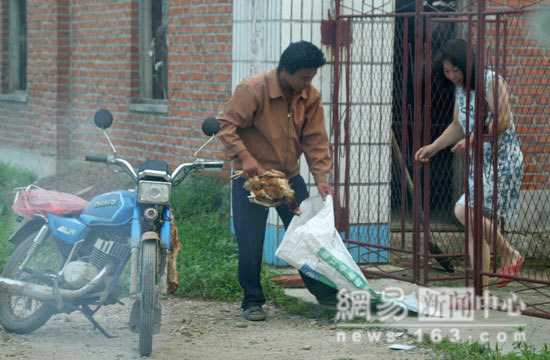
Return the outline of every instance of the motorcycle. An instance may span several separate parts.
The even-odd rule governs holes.
[[[193,162],[180,164],[173,172],[165,161],[149,159],[142,163],[136,172],[129,162],[117,156],[116,149],[106,131],[114,121],[112,115],[107,109],[99,109],[94,116],[94,121],[106,137],[114,154],[102,156],[85,156],[86,161],[97,162],[118,166],[135,181],[135,189],[115,191],[96,196],[89,203],[75,195],[45,190],[31,186],[17,189],[13,207],[27,218],[9,239],[16,247],[9,259],[0,278],[0,323],[7,331],[25,334],[33,331],[44,325],[53,314],[80,311],[106,337],[113,338],[92,316],[103,306],[119,303],[124,287],[121,274],[130,260],[130,298],[135,298],[129,321],[130,330],[139,333],[139,351],[141,356],[148,356],[152,353],[153,334],[160,332],[161,315],[159,296],[167,293],[167,262],[170,243],[172,218],[170,204],[172,189],[181,183],[190,173],[209,168],[222,168],[223,161],[207,161],[197,158],[197,154],[214,139],[220,125],[216,118],[206,118],[202,125],[203,132],[210,137],[195,153]]]

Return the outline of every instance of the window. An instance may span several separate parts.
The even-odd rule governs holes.
[[[167,26],[168,0],[140,0],[140,28],[139,32],[140,36],[140,92],[141,100],[146,100],[167,99],[167,90],[168,74],[167,69],[168,49]]]
[[[27,46],[26,37],[27,33],[26,12],[26,0],[10,0],[9,15],[9,38],[8,51],[9,55],[8,62],[8,89],[9,93],[26,90],[26,75],[27,53]]]

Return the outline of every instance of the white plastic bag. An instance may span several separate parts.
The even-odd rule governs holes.
[[[285,234],[283,240],[276,252],[276,256],[298,269],[307,275],[337,289],[355,290],[359,289],[373,291],[361,271],[349,253],[335,227],[332,196],[328,195],[324,201],[321,196],[310,197],[300,204],[301,216],[294,216]]]
[[[360,290],[367,291],[374,300],[381,302],[387,302],[400,305],[418,313],[418,305],[406,298],[400,299],[375,291],[370,285],[348,251],[335,227],[332,196],[328,195],[324,201],[321,196],[310,197],[300,204],[301,216],[294,216],[275,255],[308,276],[339,290],[345,289],[351,291]]]

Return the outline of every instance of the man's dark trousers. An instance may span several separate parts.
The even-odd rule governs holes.
[[[260,276],[262,261],[265,232],[268,213],[268,208],[249,202],[247,197],[250,193],[242,187],[246,179],[240,178],[235,178],[232,184],[232,199],[233,221],[239,252],[238,275],[239,281],[244,291],[244,295],[241,308],[246,309],[253,306],[265,304],[265,298],[261,287]],[[300,272],[301,277],[309,291],[320,301],[336,301],[337,290]],[[302,176],[298,175],[288,180],[295,193],[296,200],[299,204],[309,196],[305,182]],[[286,230],[293,216],[287,205],[284,204],[276,208]]]

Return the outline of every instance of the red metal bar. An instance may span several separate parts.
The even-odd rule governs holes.
[[[407,100],[408,78],[408,68],[409,64],[408,59],[409,46],[408,41],[408,31],[404,30],[408,28],[408,17],[405,17],[403,27],[404,31],[403,44],[403,80],[402,103],[402,128],[401,143],[402,151],[401,174],[401,248],[405,248],[406,237],[405,234],[405,219],[407,199],[406,178],[406,171],[407,147],[406,136],[408,132],[408,123]]]
[[[413,148],[413,155],[420,147],[421,138],[422,104],[421,100],[422,71],[423,17],[419,16],[422,11],[423,5],[423,0],[416,0],[415,30],[415,53],[414,89],[414,125]],[[413,277],[417,283],[419,280],[419,261],[418,254],[420,230],[421,196],[421,190],[420,186],[414,186],[413,191],[413,242],[412,246],[413,250]],[[419,162],[413,161],[413,184],[417,185],[421,183],[421,171]]]
[[[411,254],[413,254],[413,251],[395,247],[382,245],[378,244],[373,244],[369,243],[367,246],[365,243],[353,240],[347,240],[344,242],[351,244],[361,245],[375,248],[387,250],[398,251],[402,253]]]
[[[498,224],[497,213],[498,212],[497,205],[498,187],[497,189],[498,179],[498,134],[499,124],[498,120],[500,111],[499,112],[500,103],[498,95],[499,66],[500,36],[500,15],[497,15],[496,22],[496,37],[495,42],[496,42],[494,51],[495,53],[495,77],[493,81],[493,104],[494,108],[492,154],[493,178],[492,215],[492,232],[491,236],[492,242],[492,252],[494,261],[492,263],[493,272],[496,272],[497,228]]]
[[[373,18],[390,17],[415,16],[419,15],[423,17],[428,17],[441,16],[441,12],[426,12],[422,11],[418,12],[413,12],[394,13],[374,14],[352,14],[338,15],[343,19]],[[520,15],[524,13],[535,13],[541,10],[537,8],[523,8],[521,9],[499,9],[488,10],[483,11],[483,14],[491,16],[502,15]],[[458,16],[474,16],[478,15],[479,11],[479,6],[477,11],[462,11],[446,12],[451,16],[455,17]],[[465,18],[461,19],[465,21]]]
[[[345,210],[343,222],[343,225],[345,229],[346,238],[350,237],[349,205],[350,203],[350,160],[351,156],[350,135],[350,118],[351,98],[350,94],[351,62],[351,41],[346,42],[346,104],[344,126],[345,140],[344,138],[345,146],[345,154],[344,193],[343,206]]]
[[[462,275],[451,275],[453,276],[443,277],[432,277],[428,280],[430,280],[430,282],[422,282],[418,283],[418,285],[425,286],[433,286],[429,283],[434,281],[451,280],[457,280],[462,279],[465,277]]]
[[[340,135],[339,102],[340,66],[339,50],[340,32],[340,28],[339,24],[340,18],[339,14],[340,8],[340,0],[335,0],[335,37],[334,42],[332,45],[333,59],[334,57],[333,75],[332,114],[332,129],[334,141],[333,155],[334,177],[334,198],[335,218],[337,227],[338,227],[340,218],[340,182],[339,159]]]
[[[525,315],[532,316],[533,316],[550,319],[550,313],[537,312],[527,311],[522,311],[521,313]]]
[[[424,69],[425,77],[424,86],[425,92],[424,96],[425,100],[424,105],[424,128],[423,132],[424,136],[424,144],[428,144],[431,143],[431,109],[432,105],[431,98],[432,83],[431,76],[431,63],[432,23],[430,18],[426,18],[426,41],[424,45],[425,49],[425,61]],[[424,282],[428,283],[429,273],[429,251],[430,229],[430,177],[431,171],[430,162],[424,163],[424,212],[423,226],[424,238],[423,248],[424,266],[423,271],[424,277]]]
[[[513,275],[505,275],[497,274],[489,272],[479,272],[484,275],[489,275],[490,277],[501,278],[506,278],[515,280],[520,281],[526,281],[526,282],[542,284],[546,285],[550,285],[550,280],[541,280],[532,278],[524,277]]]
[[[387,273],[379,271],[375,271],[367,269],[361,268],[361,270],[364,274],[382,277],[399,280],[410,282],[413,282],[414,280],[413,278],[400,276],[398,275],[394,275],[390,273]]]
[[[508,33],[509,31],[508,26],[508,22],[507,18],[504,22],[503,39],[504,37],[503,42],[504,46],[502,54],[503,54],[503,74],[507,75],[507,67],[506,69],[507,61],[507,56]]]
[[[474,154],[474,214],[473,218],[474,252],[474,257],[473,278],[475,295],[482,296],[482,275],[481,277],[483,254],[483,249],[482,245],[483,237],[482,225],[483,219],[483,157],[482,131],[484,123],[484,117],[481,100],[484,96],[484,81],[485,55],[484,51],[486,42],[485,35],[485,18],[484,14],[485,2],[479,1],[477,11],[477,20],[476,65],[477,75],[475,81],[475,109]]]
[[[470,262],[474,260],[470,258],[469,252],[470,224],[470,205],[469,180],[470,156],[469,141],[466,141],[465,162],[465,210],[465,266],[464,264],[465,272],[465,286],[469,287],[469,275],[468,270],[470,267]],[[471,86],[472,60],[471,51],[468,51],[467,56],[467,70],[465,86],[466,94],[466,109],[470,109],[471,101],[470,96]],[[472,16],[468,16],[468,34],[467,38],[468,49],[471,50],[472,38]],[[470,135],[469,127],[470,121],[470,111],[466,110],[465,139],[469,139]]]

